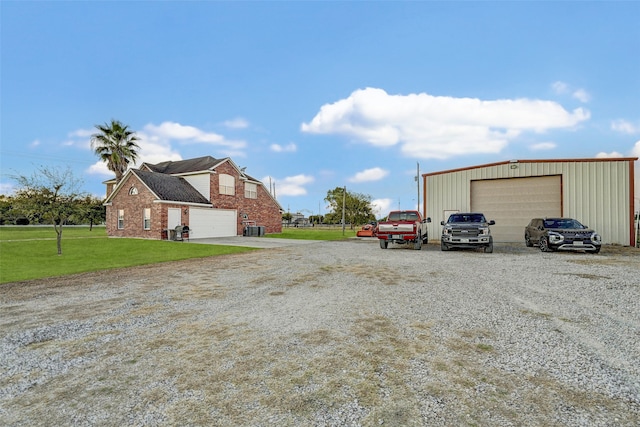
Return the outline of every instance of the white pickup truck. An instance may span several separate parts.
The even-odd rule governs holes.
[[[389,243],[393,243],[404,244],[413,243],[415,250],[420,250],[423,243],[428,243],[428,236],[427,223],[431,222],[430,218],[423,219],[419,211],[415,210],[408,210],[404,211],[391,211],[388,216],[386,221],[379,222],[376,234],[379,240],[381,249],[387,249]]]

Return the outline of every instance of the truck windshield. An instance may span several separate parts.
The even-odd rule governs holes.
[[[454,214],[449,217],[448,223],[453,223],[470,222],[481,223],[486,222],[484,215],[480,214]]]
[[[551,228],[572,229],[582,229],[586,227],[578,221],[573,219],[557,218],[559,219],[545,219],[544,224],[545,228]]]

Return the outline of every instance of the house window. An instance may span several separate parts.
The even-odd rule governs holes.
[[[136,187],[134,186],[132,186],[129,191],[129,195],[137,195],[138,193],[138,191]]]
[[[117,228],[120,229],[124,229],[124,209],[119,209],[118,212],[118,223]]]
[[[235,195],[235,179],[233,176],[225,174],[220,174],[219,179],[219,193],[227,195]]]
[[[253,183],[245,183],[245,198],[256,199],[257,199],[257,184]]]
[[[143,226],[144,230],[150,230],[151,228],[151,209],[149,208],[144,208],[144,212],[143,215],[144,219],[143,222]]]

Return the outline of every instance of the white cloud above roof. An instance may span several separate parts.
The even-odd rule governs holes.
[[[366,182],[377,181],[385,177],[389,174],[389,171],[383,169],[378,167],[367,169],[357,173],[352,177],[348,179],[350,182],[355,183]]]
[[[553,142],[542,142],[531,145],[530,148],[531,150],[536,151],[551,150],[556,148],[557,144]]]
[[[228,120],[223,123],[227,128],[234,129],[244,129],[248,127],[249,127],[249,123],[246,119],[239,117],[229,120]]]
[[[279,144],[272,144],[270,147],[271,150],[275,152],[296,152],[297,148],[296,144],[292,143],[285,145],[284,146]]]
[[[343,135],[376,147],[389,147],[398,145],[402,153],[407,157],[444,159],[461,154],[488,153],[498,153],[523,132],[543,132],[554,129],[571,128],[591,117],[589,111],[579,108],[569,112],[556,102],[531,99],[503,99],[486,101],[475,98],[459,98],[430,95],[426,93],[403,95],[389,95],[383,89],[367,88],[355,91],[347,98],[331,104],[325,104],[311,121],[301,125],[301,131],[310,133]]]
[[[636,125],[628,121],[621,119],[615,120],[611,123],[611,129],[617,132],[628,134],[633,134],[640,133],[640,125]]]
[[[582,102],[585,103],[589,102],[591,98],[590,94],[585,90],[583,89],[578,89],[573,92],[572,96]]]
[[[595,157],[598,158],[620,158],[624,157],[624,155],[618,152],[614,151],[612,152],[607,153],[605,152],[601,152],[597,153]]]
[[[300,174],[294,176],[286,177],[281,179],[277,179],[273,177],[267,176],[261,179],[261,180],[268,189],[271,184],[275,189],[275,193],[276,197],[285,196],[300,196],[308,194],[305,185],[312,183],[315,181],[314,177],[309,175]]]

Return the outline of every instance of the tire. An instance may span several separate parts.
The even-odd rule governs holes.
[[[387,249],[388,245],[388,244],[387,240],[381,239],[379,239],[380,248],[383,249]]]
[[[529,234],[525,234],[525,243],[527,247],[532,247],[534,246],[532,242]]]
[[[598,246],[594,251],[591,251],[592,254],[598,254],[600,252],[601,248],[601,247]]]
[[[426,235],[422,236],[422,243],[426,245],[427,243],[428,245],[428,234],[424,234]]]
[[[449,249],[449,248],[441,239],[441,251],[448,251]]]
[[[544,252],[551,252],[554,250],[549,246],[548,237],[544,236],[543,235],[540,239],[539,246],[541,251]]]
[[[416,240],[414,242],[414,250],[421,250],[422,246],[422,237],[420,236],[418,236]]]
[[[488,245],[484,247],[484,253],[493,253],[493,240],[491,236]]]

